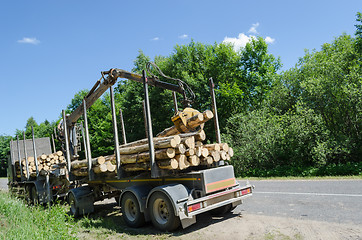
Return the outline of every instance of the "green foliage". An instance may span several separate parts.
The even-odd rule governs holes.
[[[356,15],[356,21],[359,23],[355,25],[356,29],[356,34],[355,32],[356,38],[356,48],[360,55],[361,58],[362,56],[362,13],[360,12],[359,11]]]
[[[5,192],[0,192],[0,238],[5,239],[48,239],[77,239],[71,235],[73,224],[73,219],[67,215],[65,206],[55,205],[49,209],[45,209],[41,206],[37,207],[29,207],[19,199],[12,199]]]
[[[361,174],[360,165],[362,153],[362,141],[361,137],[362,121],[361,109],[362,105],[362,62],[355,47],[356,39],[344,34],[329,43],[324,44],[320,51],[307,52],[295,67],[285,72],[273,81],[273,85],[262,103],[262,107],[244,114],[240,114],[228,119],[226,139],[234,146],[236,153],[233,162],[238,175],[267,176],[286,175],[301,176],[339,174]]]
[[[289,166],[302,167],[312,165],[320,166],[324,164],[326,160],[324,155],[319,154],[321,150],[315,148],[327,141],[326,130],[323,125],[322,119],[311,110],[299,105],[298,104],[295,111],[290,111],[282,115],[275,115],[270,109],[266,108],[255,110],[245,115],[241,114],[236,115],[228,120],[226,131],[224,139],[232,145],[235,152],[232,162],[235,168],[236,175],[240,176],[251,175],[258,175],[258,172],[265,171],[278,167]]]
[[[0,135],[0,177],[6,177],[7,167],[7,163],[9,151],[11,138],[10,136]]]

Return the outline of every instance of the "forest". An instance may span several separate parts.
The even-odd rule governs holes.
[[[235,154],[231,162],[238,177],[304,176],[349,175],[362,175],[362,13],[358,12],[356,16],[355,32],[353,36],[344,33],[321,46],[318,50],[306,50],[294,67],[281,72],[282,61],[268,52],[268,45],[261,37],[253,39],[242,49],[235,51],[232,45],[223,43],[208,44],[192,41],[185,45],[176,45],[169,56],[157,56],[152,60],[141,51],[134,62],[133,72],[140,73],[149,61],[156,63],[165,75],[184,80],[191,87],[196,95],[196,99],[192,107],[200,111],[211,109],[211,102],[208,81],[211,76],[214,80],[222,140],[233,147]],[[116,109],[122,109],[125,122],[127,141],[134,141],[145,137],[142,103],[143,97],[143,84],[128,80],[122,80],[115,85]],[[88,118],[92,156],[99,156],[113,153],[113,134],[109,95],[107,91],[88,111]],[[150,87],[149,91],[153,128],[155,134],[172,125],[171,118],[174,113],[171,91]],[[24,129],[17,129],[14,136],[0,135],[0,176],[6,176],[9,142],[17,136],[21,138],[24,130],[27,138],[31,138],[31,127],[34,127],[35,137],[49,137],[62,117],[59,111],[58,118],[50,122],[46,120],[38,125],[32,116],[27,121]],[[69,113],[80,105],[88,90],[84,89],[77,92],[65,110]],[[215,141],[213,124],[210,120],[204,128],[210,142]],[[164,82],[170,80],[160,77]],[[56,146],[60,148],[59,141]]]

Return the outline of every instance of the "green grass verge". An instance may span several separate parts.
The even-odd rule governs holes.
[[[31,207],[24,203],[22,200],[11,198],[7,192],[0,191],[0,239],[26,239],[76,239],[74,236],[74,231],[72,228],[74,223],[73,219],[66,214],[67,210],[64,206],[57,204],[48,209],[41,206]]]
[[[236,179],[241,180],[360,180],[362,179],[362,175],[357,175],[359,176],[323,176],[319,177],[315,176],[297,177],[293,176],[285,177],[239,177]]]

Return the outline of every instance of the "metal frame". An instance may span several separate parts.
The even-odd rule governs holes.
[[[122,178],[123,174],[123,170],[121,169],[120,158],[119,142],[117,125],[116,112],[115,108],[114,93],[113,88],[114,87],[110,86],[110,94],[111,106],[112,116],[112,120],[114,135],[114,140],[115,152],[117,168],[117,175],[118,179]]]
[[[28,159],[26,148],[26,141],[25,130],[23,133],[24,142],[23,144],[24,148],[25,162],[26,166],[27,180],[31,179],[30,178],[29,170]],[[20,162],[20,159],[19,160]]]
[[[39,173],[38,162],[37,157],[36,146],[35,142],[34,129],[32,125],[31,129],[32,127],[32,136],[33,148],[34,158],[36,170],[36,176],[38,180],[39,177]]]
[[[219,125],[217,109],[216,102],[215,94],[214,89],[215,86],[212,78],[210,78],[209,81],[210,90],[212,105],[212,107],[214,115],[214,124],[215,128],[216,140],[217,143],[221,143],[221,139]]]
[[[69,141],[68,136],[67,121],[65,111],[66,110],[62,110],[63,120],[63,125],[64,133],[66,152],[67,168],[68,172],[71,173],[71,163],[69,147]]]
[[[178,109],[178,105],[177,100],[176,93],[177,92],[173,91],[172,92],[174,106],[175,115],[179,110]]]
[[[87,108],[85,99],[83,99],[83,104],[84,110],[83,115],[84,113],[84,120],[86,141],[86,145],[85,150],[87,153],[86,155],[88,164],[88,176],[90,181],[92,181],[94,178],[94,174],[92,168],[92,162],[91,149],[90,142],[88,125],[87,114]]]
[[[144,71],[143,69],[142,74],[144,89],[145,117],[147,128],[147,133],[149,148],[150,161],[151,171],[151,178],[157,178],[162,176],[164,171],[163,171],[158,167],[156,162],[155,159],[155,152],[153,138],[152,124],[151,117],[150,107],[148,91],[148,81],[146,73],[145,69]]]
[[[120,120],[122,133],[123,143],[126,144],[127,144],[127,140],[126,135],[124,122],[123,115],[121,107],[119,110]]]
[[[22,165],[21,160],[20,144],[19,143],[19,137],[17,134],[17,146],[18,154],[19,166],[20,170],[21,180],[22,181],[24,180],[23,173]],[[16,172],[15,170],[15,174],[16,176]],[[15,164],[14,165],[15,167]]]

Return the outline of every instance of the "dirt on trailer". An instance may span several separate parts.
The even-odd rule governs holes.
[[[80,220],[80,225],[84,225],[83,230],[77,234],[77,238],[84,239],[182,239],[186,240],[197,239],[239,239],[326,239],[330,240],[337,239],[362,239],[362,226],[298,219],[267,216],[242,212],[233,212],[221,217],[213,217],[208,213],[201,214],[197,218],[197,223],[185,229],[180,229],[171,233],[165,233],[157,230],[150,224],[138,229],[128,228],[123,221],[120,209],[113,200],[108,200],[99,203],[95,206],[96,214],[92,215],[87,220]]]

